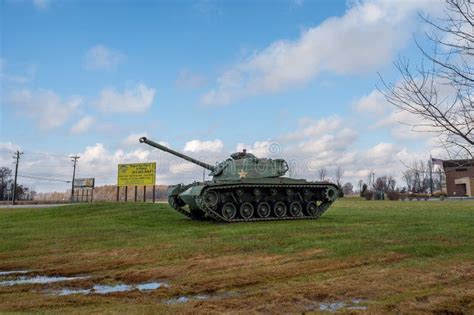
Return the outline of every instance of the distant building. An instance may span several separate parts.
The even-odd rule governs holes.
[[[445,180],[443,184],[443,191],[450,197],[459,196],[463,196],[474,197],[474,160],[446,160],[442,162],[445,175]]]

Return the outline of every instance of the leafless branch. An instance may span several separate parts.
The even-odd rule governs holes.
[[[425,22],[432,27],[433,33],[425,34],[430,44],[422,44],[415,39],[416,44],[424,60],[420,65],[412,66],[407,58],[400,58],[393,64],[400,75],[399,81],[395,83],[390,83],[381,78],[383,88],[379,89],[385,96],[388,102],[401,111],[411,114],[414,119],[402,123],[412,126],[414,131],[435,133],[453,154],[473,158],[474,146],[474,66],[474,5],[472,0],[446,0],[445,18],[434,20],[428,17],[422,17]],[[431,67],[425,67],[425,62],[429,63]]]

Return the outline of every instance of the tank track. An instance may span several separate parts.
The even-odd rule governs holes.
[[[206,218],[200,215],[198,215],[187,210],[183,208],[184,204],[180,202],[177,196],[169,196],[168,198],[168,202],[170,206],[178,212],[194,220],[206,220]]]
[[[245,222],[311,219],[317,219],[329,208],[336,198],[337,192],[337,187],[332,184],[242,184],[228,185],[224,184],[205,187],[197,201],[208,218],[215,221],[230,223]],[[222,207],[229,203],[233,204],[236,209],[236,214],[231,218],[223,216]],[[242,217],[239,213],[240,207],[245,203],[251,203],[253,210],[253,214],[248,217]],[[177,211],[193,219],[206,219],[202,217],[197,217],[190,212],[178,205],[175,199],[174,204],[170,203]],[[256,204],[265,203],[270,207],[270,213],[263,217],[259,216]],[[282,216],[276,216],[274,207],[276,203],[283,203],[286,208],[286,213]],[[299,204],[300,213],[296,215],[291,215],[289,208],[295,203]],[[307,207],[310,202],[315,202],[316,207],[311,215]],[[205,200],[206,196],[217,195],[217,200]],[[326,195],[328,190],[332,190],[334,194],[330,196]]]

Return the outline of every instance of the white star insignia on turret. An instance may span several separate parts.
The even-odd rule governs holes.
[[[241,179],[246,177],[248,173],[246,172],[242,169],[241,168],[240,172],[238,172],[239,175]]]

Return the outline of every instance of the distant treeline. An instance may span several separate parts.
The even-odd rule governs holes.
[[[93,201],[116,201],[117,191],[117,185],[106,185],[104,186],[99,186],[94,188],[93,195]],[[63,192],[39,193],[35,196],[34,200],[49,201],[68,201],[70,198],[70,189],[69,191]],[[155,200],[166,200],[166,191],[168,187],[167,185],[155,185]],[[135,186],[129,186],[127,190],[127,198],[129,201],[133,201],[135,197]],[[146,186],[146,197],[147,201],[151,201],[153,198],[153,186]],[[137,186],[137,201],[143,201],[143,186]],[[120,200],[125,200],[125,187],[121,187],[119,196]],[[80,189],[78,189],[79,193],[80,195]]]
[[[101,186],[94,188],[94,201],[116,201],[117,187],[116,185],[107,185],[105,186]],[[155,185],[155,200],[166,200],[166,191],[168,187],[167,185]],[[127,199],[130,201],[134,200],[135,192],[135,186],[129,186],[127,190]],[[146,200],[152,200],[153,196],[153,186],[146,186]],[[143,194],[144,186],[137,186],[137,197],[138,201],[143,200]],[[124,201],[125,198],[125,187],[120,187],[120,193],[119,198]]]

